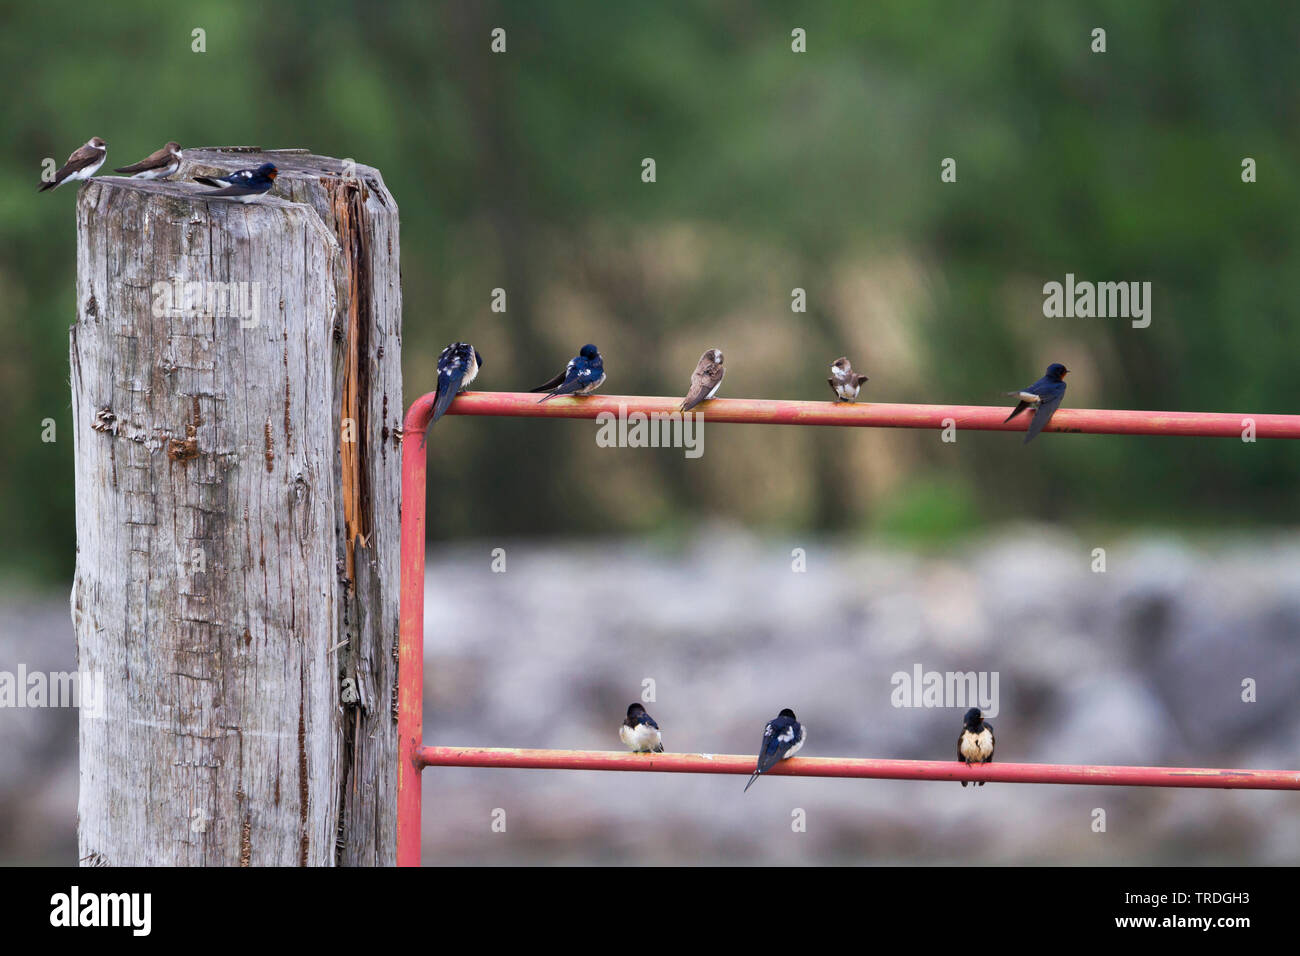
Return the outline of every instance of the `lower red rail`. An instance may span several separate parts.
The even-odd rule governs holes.
[[[765,776],[793,776],[1026,783],[1233,789],[1300,790],[1300,771],[1001,763],[967,766],[957,761],[856,758],[794,757],[777,765]],[[623,752],[425,746],[418,749],[416,758],[422,766],[613,771],[751,775],[756,767],[755,755],[688,754],[638,754]]]

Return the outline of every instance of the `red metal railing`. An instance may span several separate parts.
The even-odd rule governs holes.
[[[954,759],[945,761],[863,758],[794,757],[775,766],[766,776],[846,777],[852,778],[1171,787],[1194,788],[1300,790],[1300,771],[1278,771],[1161,767],[997,763],[967,766]],[[423,746],[417,749],[416,760],[423,766],[438,766],[724,774],[747,776],[755,771],[756,755],[680,754],[637,754],[626,752]]]
[[[752,774],[754,756],[691,754],[666,754],[433,747],[423,745],[423,638],[427,448],[424,440],[436,395],[428,393],[412,404],[405,419],[402,438],[401,587],[398,717],[399,752],[397,810],[397,863],[403,866],[420,864],[421,772],[425,766],[450,766]],[[968,767],[953,761],[931,761],[796,757],[776,767],[771,774],[895,779],[1179,787],[1300,790],[1300,772],[1181,768],[1083,766],[1003,763]],[[1023,417],[1007,424],[1005,407],[917,405],[718,399],[699,407],[707,422],[916,428],[1021,431],[1028,426]],[[1251,422],[1257,438],[1300,438],[1300,416],[1086,409],[1060,409],[1044,431],[1108,434],[1167,435],[1240,438]],[[556,399],[539,405],[537,394],[472,392],[456,398],[447,414],[592,419],[603,413],[672,414],[681,400],[669,397],[601,396]]]

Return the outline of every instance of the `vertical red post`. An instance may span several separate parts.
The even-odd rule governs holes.
[[[420,749],[423,744],[423,636],[427,461],[426,432],[435,397],[429,394],[414,402],[404,420],[401,450],[402,458],[400,588],[400,626],[398,672],[398,723],[399,753],[397,795],[397,866],[419,866],[421,861],[421,825],[422,805]]]

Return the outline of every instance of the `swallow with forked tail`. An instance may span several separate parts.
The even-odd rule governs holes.
[[[218,187],[211,191],[199,194],[201,198],[228,198],[239,202],[250,203],[270,191],[278,174],[277,166],[268,162],[254,168],[239,170],[227,176],[216,177],[200,176],[194,177],[194,181],[209,186]]]
[[[539,404],[558,396],[572,395],[583,396],[591,394],[603,384],[605,377],[602,358],[596,346],[591,343],[582,347],[578,356],[568,362],[565,369],[548,382],[529,390],[533,392],[549,392],[537,403]]]
[[[115,172],[142,180],[166,179],[172,176],[179,170],[183,157],[179,143],[171,141],[139,162],[113,170]]]
[[[1062,363],[1052,363],[1047,369],[1044,376],[1024,390],[1006,393],[1018,397],[1019,401],[1005,421],[1009,421],[1028,408],[1034,408],[1034,413],[1023,443],[1028,444],[1049,422],[1062,401],[1066,390],[1064,379],[1069,370]]]
[[[106,158],[106,142],[97,135],[72,153],[63,166],[58,169],[48,181],[43,179],[37,191],[44,191],[56,189],[66,182],[89,179],[99,170]]]
[[[442,351],[437,361],[437,376],[436,397],[430,426],[437,422],[449,408],[455,396],[466,390],[476,377],[483,365],[483,359],[474,347],[467,343],[457,342],[449,345]]]
[[[828,383],[836,397],[836,402],[854,402],[858,395],[861,385],[869,380],[867,375],[855,373],[848,358],[840,357],[830,367],[830,376]]]
[[[714,398],[721,384],[725,374],[724,359],[722,351],[715,348],[704,351],[691,378],[690,388],[680,407],[681,412],[689,411],[702,402]]]
[[[787,708],[780,711],[779,715],[766,724],[755,771],[745,787],[745,792],[761,774],[765,773],[780,762],[793,756],[804,744],[806,737],[806,730],[798,721],[794,712]]]

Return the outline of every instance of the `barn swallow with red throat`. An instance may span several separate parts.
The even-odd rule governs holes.
[[[1066,390],[1064,379],[1069,370],[1062,363],[1052,363],[1047,369],[1045,375],[1030,386],[1020,391],[1006,393],[1018,397],[1019,402],[1005,420],[1008,422],[1027,408],[1034,407],[1034,413],[1023,443],[1028,444],[1049,422],[1062,401]]]
[[[218,177],[198,176],[194,177],[194,181],[210,186],[219,187],[211,191],[199,194],[201,198],[228,198],[240,202],[249,203],[270,191],[278,174],[277,166],[268,162],[254,168],[239,170],[227,176]]]
[[[183,157],[181,148],[177,142],[171,141],[139,162],[114,170],[114,172],[126,175],[132,178],[148,180],[169,178],[179,170]]]
[[[680,407],[681,412],[688,412],[703,401],[714,398],[723,380],[725,373],[723,353],[718,349],[714,348],[704,351],[691,378],[690,388]]]
[[[71,154],[65,164],[56,171],[51,179],[40,184],[37,191],[45,191],[55,189],[64,183],[79,180],[86,180],[92,177],[103,164],[106,158],[106,142],[99,137],[94,137]]]
[[[855,373],[847,356],[836,359],[830,368],[831,377],[827,381],[836,397],[836,402],[852,402],[856,401],[861,385],[869,380],[867,375]]]

